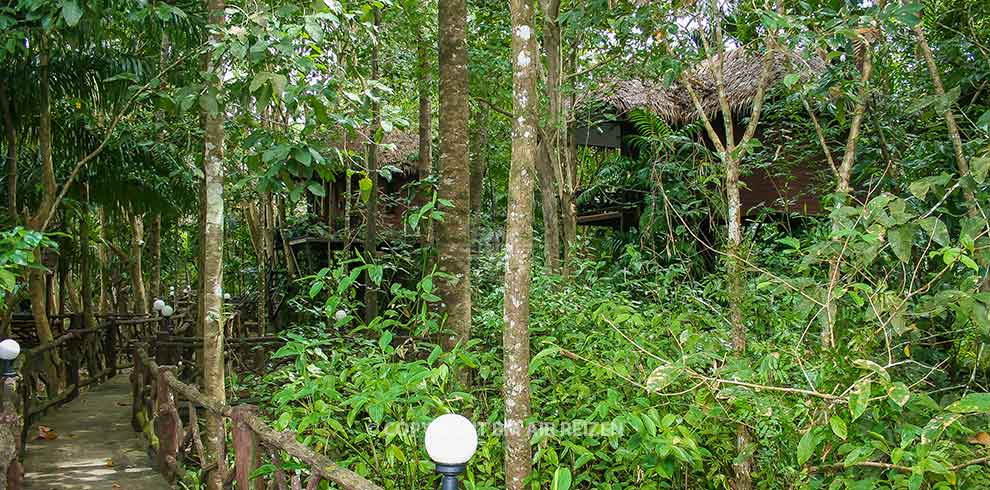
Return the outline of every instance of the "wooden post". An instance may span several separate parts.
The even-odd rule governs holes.
[[[132,410],[131,423],[132,427],[135,432],[141,432],[143,428],[140,421],[139,416],[143,403],[142,399],[143,383],[143,372],[145,368],[138,352],[139,347],[135,347],[133,354],[134,365],[130,377],[132,392]]]
[[[179,445],[182,439],[182,428],[175,402],[174,395],[164,375],[170,371],[171,367],[167,366],[161,366],[156,374],[156,404],[154,428],[159,444],[157,455],[157,462],[159,470],[169,483],[174,483],[179,475],[177,459]]]
[[[67,403],[78,398],[80,390],[80,370],[81,358],[83,355],[83,344],[81,336],[77,336],[70,339],[66,344],[67,348],[64,357],[67,362],[66,383],[71,389],[69,396],[62,401],[59,405]]]
[[[256,415],[258,411],[257,407],[250,405],[238,405],[232,409],[231,419],[232,423],[235,463],[235,474],[236,488],[244,490],[250,489],[250,476],[260,464],[260,452],[256,435],[244,419],[244,415]],[[259,478],[254,481],[254,490],[265,490],[265,483],[263,479]]]
[[[111,317],[110,323],[106,331],[105,350],[108,367],[110,369],[108,378],[112,378],[116,376],[117,372],[118,353],[117,348],[118,330],[118,326],[115,319]]]
[[[0,482],[3,485],[0,490],[20,490],[23,476],[23,469],[18,458],[20,452],[23,426],[23,418],[18,411],[17,377],[3,378],[2,394],[0,400],[0,474],[3,478]]]

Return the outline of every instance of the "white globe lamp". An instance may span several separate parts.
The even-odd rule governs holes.
[[[174,313],[174,309],[171,305],[166,305],[162,308],[161,312],[162,316],[166,317],[166,318],[170,317]]]
[[[13,361],[20,353],[20,346],[14,339],[7,339],[0,342],[0,364],[2,364],[2,372],[0,372],[0,376],[5,377],[15,377],[17,374],[13,367]]]
[[[443,474],[441,486],[442,490],[458,490],[457,476],[465,470],[466,464],[476,451],[478,443],[478,436],[475,426],[466,418],[457,414],[447,414],[436,418],[427,427],[425,437],[425,445],[427,452],[436,465],[436,472]]]
[[[166,306],[165,302],[161,299],[156,299],[153,304],[153,310],[157,312],[161,312],[164,307]]]

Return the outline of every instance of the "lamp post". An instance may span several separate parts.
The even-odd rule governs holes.
[[[477,432],[473,424],[463,416],[456,414],[445,414],[433,420],[427,428],[425,436],[425,444],[427,452],[436,465],[436,471],[443,475],[441,485],[442,490],[458,490],[457,476],[466,469],[466,464],[476,451],[478,442]]]
[[[14,339],[7,339],[0,342],[0,371],[0,377],[5,378],[12,378],[17,376],[17,374],[13,367],[13,362],[20,353],[20,346]]]

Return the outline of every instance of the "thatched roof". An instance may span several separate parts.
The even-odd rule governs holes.
[[[418,133],[411,131],[396,131],[385,133],[378,150],[378,164],[383,165],[394,165],[404,172],[409,173],[416,170],[416,163],[419,147]],[[357,131],[355,135],[351,135],[331,144],[341,150],[346,150],[358,156],[364,155],[371,138],[371,131],[367,128]]]
[[[619,80],[603,87],[596,98],[610,106],[620,115],[635,109],[643,109],[655,113],[671,123],[682,123],[696,120],[698,114],[688,92],[683,83],[690,83],[697,94],[707,116],[715,116],[720,110],[715,72],[718,68],[718,56],[704,60],[683,74],[683,78],[668,86],[657,80]],[[738,113],[747,112],[754,101],[762,71],[763,60],[761,56],[748,53],[742,49],[735,49],[725,53],[722,62],[726,94],[732,110]],[[811,75],[823,71],[824,63],[817,58],[805,59],[795,53],[781,54],[772,56],[768,89],[780,81],[789,73],[797,73],[806,79]]]

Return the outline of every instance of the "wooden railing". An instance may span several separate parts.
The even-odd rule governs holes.
[[[90,329],[80,328],[83,320],[79,314],[68,317],[68,330],[51,342],[23,350],[13,364],[18,376],[3,378],[0,396],[0,473],[7,475],[3,482],[6,489],[20,489],[22,472],[19,458],[23,453],[28,429],[35,420],[49,410],[65,404],[77,398],[82,388],[99,383],[116,375],[119,370],[131,366],[127,359],[132,351],[127,345],[140,338],[145,338],[149,332],[157,330],[158,319],[149,317],[132,318],[102,317],[98,326]]]
[[[135,365],[131,374],[132,396],[132,424],[135,430],[144,433],[152,447],[159,472],[171,483],[175,483],[183,473],[183,469],[197,457],[200,463],[207,461],[217,462],[200,468],[209,472],[219,472],[225,486],[235,482],[238,489],[264,490],[268,488],[302,490],[302,476],[294,471],[289,479],[283,469],[282,458],[288,456],[296,459],[310,470],[305,489],[316,490],[322,480],[329,480],[346,490],[382,490],[380,487],[299,443],[293,432],[278,432],[266,424],[259,416],[256,406],[243,404],[232,407],[218,403],[206,397],[194,387],[178,380],[171,366],[160,365],[151,357],[143,346],[136,346],[133,355]],[[200,435],[197,410],[203,410],[205,416],[220,418],[225,432],[229,424],[233,442],[234,466],[229,468],[224,453],[208,459]],[[274,468],[272,475],[251,477],[261,464],[263,458],[271,462]],[[179,409],[180,399],[188,404],[187,420],[183,422]],[[220,439],[226,441],[226,434]]]

